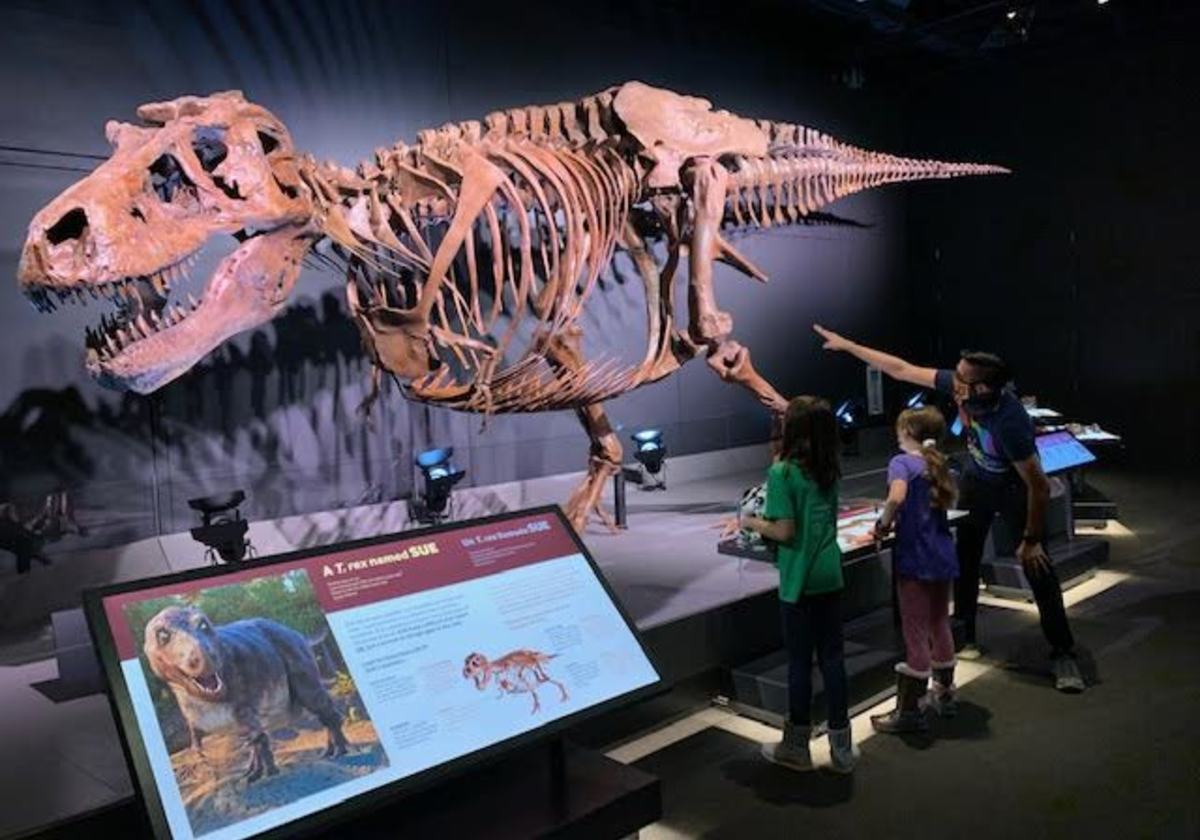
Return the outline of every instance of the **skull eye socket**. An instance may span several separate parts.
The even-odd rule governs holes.
[[[211,626],[209,622],[206,618],[202,618],[197,624],[196,626],[198,630],[204,632],[208,632],[211,630]]]
[[[164,646],[169,643],[171,636],[170,631],[164,628],[159,628],[156,632],[155,637],[157,642],[160,646]]]
[[[187,176],[178,160],[172,154],[163,154],[150,165],[149,170],[152,188],[163,202],[171,203],[180,189],[195,186]]]
[[[204,171],[211,174],[226,158],[228,154],[228,148],[223,138],[224,132],[218,128],[200,127],[193,133],[192,149]]]
[[[263,151],[264,155],[270,155],[280,144],[276,138],[269,134],[262,131],[258,131],[257,136]]]

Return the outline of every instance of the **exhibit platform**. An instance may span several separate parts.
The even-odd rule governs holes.
[[[81,589],[205,566],[204,549],[187,534],[172,534],[112,549],[58,557],[51,567],[36,566],[30,574],[5,578],[1,601],[7,638],[16,638],[0,671],[0,702],[7,712],[0,720],[0,744],[8,754],[29,757],[0,769],[0,784],[6,792],[6,807],[0,815],[0,836],[30,832],[126,802],[134,793],[106,696],[82,693],[78,664],[87,659],[79,621],[72,615]],[[778,644],[775,569],[764,564],[743,562],[717,553],[718,524],[727,516],[745,488],[760,481],[768,458],[763,446],[671,459],[671,486],[665,491],[645,492],[629,487],[629,529],[615,534],[594,523],[583,536],[613,591],[658,657],[668,682],[767,652]],[[252,523],[248,536],[260,556],[403,530],[410,525],[406,503],[398,502]],[[463,519],[559,501],[567,496],[580,476],[566,475],[484,488],[467,488],[456,494],[456,517]],[[55,659],[55,629],[63,648],[56,652],[67,665],[62,674]],[[40,620],[46,626],[24,637],[18,632]],[[57,613],[54,628],[42,617]]]
[[[731,515],[744,489],[761,482],[769,457],[764,445],[672,458],[667,489],[648,491],[627,485],[628,530],[613,532],[594,522],[582,536],[615,595],[654,653],[668,685],[717,668],[756,673],[754,690],[775,700],[760,706],[777,706],[782,683],[777,652],[781,646],[776,591],[778,576],[773,565],[720,553],[720,524]],[[13,640],[0,673],[0,747],[23,760],[0,767],[0,785],[6,792],[6,807],[0,815],[0,836],[27,833],[127,801],[134,793],[106,696],[81,691],[55,663],[55,633],[47,626],[21,636],[42,617],[77,607],[80,589],[205,566],[204,549],[185,533],[167,535],[108,550],[58,558],[52,567],[35,567],[31,574],[6,578],[0,601],[0,633]],[[249,538],[260,556],[399,531],[411,526],[406,502],[395,502],[251,523]],[[892,661],[890,614],[890,563],[886,554],[857,555],[848,596],[851,616],[861,616],[862,637],[851,631],[847,638],[872,676],[859,684],[868,697],[888,686]],[[466,488],[456,493],[456,518],[464,519],[562,501],[581,476],[573,474],[481,488]],[[886,454],[845,460],[842,496],[881,496],[884,489]],[[64,662],[84,655],[77,621],[61,614],[57,621]]]

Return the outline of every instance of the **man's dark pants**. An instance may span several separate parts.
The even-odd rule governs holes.
[[[1027,511],[1027,488],[1017,477],[1000,481],[990,481],[978,478],[967,472],[962,478],[958,507],[969,512],[957,524],[957,546],[960,571],[955,590],[955,619],[963,625],[965,642],[975,643],[980,567],[985,542],[995,516],[1000,516],[1011,533],[1019,537],[1025,530]],[[1043,571],[1024,571],[1038,607],[1042,630],[1052,649],[1052,655],[1071,653],[1074,642],[1064,607],[1060,582],[1052,566]]]

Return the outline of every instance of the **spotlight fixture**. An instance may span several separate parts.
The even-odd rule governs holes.
[[[1028,42],[1036,10],[1034,4],[1022,3],[1010,7],[1005,11],[1002,19],[998,19],[996,25],[988,34],[979,47],[985,50],[1011,47]]]
[[[923,390],[918,390],[910,395],[906,401],[905,406],[906,409],[920,409],[928,406],[928,394]]]
[[[667,452],[662,431],[658,429],[646,429],[633,433],[631,437],[635,446],[634,456],[640,466],[640,483],[643,490],[666,489],[665,461]]]
[[[843,453],[847,455],[859,455],[859,430],[866,416],[866,409],[861,400],[850,398],[839,403],[834,410],[834,415],[838,424],[840,437],[843,447]]]
[[[410,512],[415,520],[424,524],[434,524],[451,518],[450,507],[452,489],[465,475],[465,470],[454,466],[451,460],[454,453],[453,446],[427,450],[418,454],[415,459],[415,463],[422,472],[424,485],[421,497],[410,502]]]
[[[836,418],[840,427],[845,430],[851,430],[856,429],[860,426],[865,415],[865,409],[861,401],[851,398],[840,402],[834,412]]]
[[[247,537],[249,522],[240,514],[240,506],[246,499],[245,491],[240,490],[190,499],[187,505],[200,514],[202,525],[190,530],[191,537],[206,546],[205,559],[214,566],[219,562],[237,563],[254,556],[254,548]]]

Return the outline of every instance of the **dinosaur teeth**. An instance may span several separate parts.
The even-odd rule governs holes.
[[[194,310],[199,307],[199,303],[194,297],[191,292],[188,292],[187,297],[189,303],[192,309]]]
[[[147,337],[152,334],[153,330],[142,314],[139,314],[134,323],[136,327],[141,333],[143,337]]]

